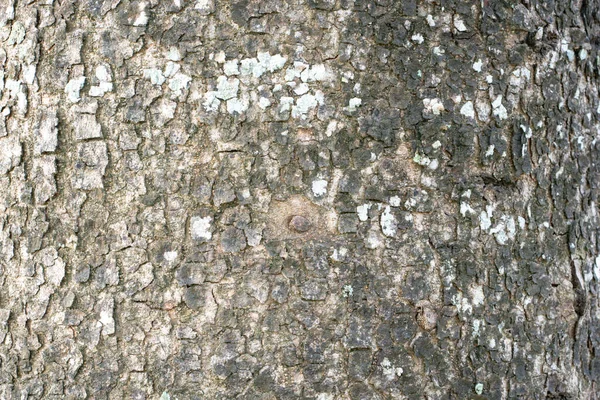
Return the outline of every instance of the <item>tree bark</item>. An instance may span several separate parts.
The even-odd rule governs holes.
[[[600,193],[599,0],[546,1],[458,0],[238,0],[0,0],[0,399],[466,399],[596,399],[600,374],[600,233],[598,198]]]

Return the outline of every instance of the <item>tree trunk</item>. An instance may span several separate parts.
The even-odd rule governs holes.
[[[0,399],[8,399],[500,399],[596,399],[600,374],[600,233],[598,198],[600,193],[599,0],[545,1],[461,0],[144,0],[0,0]]]

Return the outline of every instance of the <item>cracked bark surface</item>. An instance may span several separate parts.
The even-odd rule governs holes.
[[[346,0],[145,0],[0,0],[0,398],[5,399],[452,399],[596,399],[600,374],[600,232],[598,201],[600,191],[599,4],[597,0],[560,1]]]

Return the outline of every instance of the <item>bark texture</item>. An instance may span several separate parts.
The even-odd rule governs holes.
[[[595,399],[600,375],[600,232],[598,198],[600,192],[599,1],[459,0],[0,0],[0,399],[466,399]]]

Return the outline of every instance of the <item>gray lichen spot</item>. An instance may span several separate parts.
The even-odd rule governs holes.
[[[247,244],[245,236],[243,230],[237,228],[233,226],[228,226],[221,234],[221,245],[224,252],[231,253],[235,253],[245,249]]]

